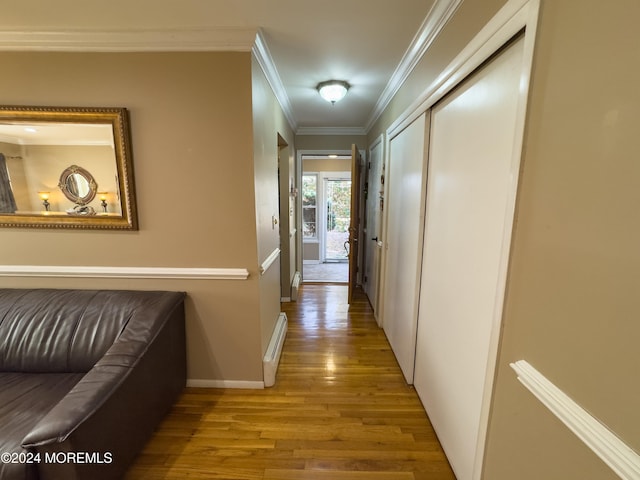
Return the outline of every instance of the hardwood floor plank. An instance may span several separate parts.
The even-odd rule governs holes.
[[[381,472],[359,471],[342,471],[330,470],[326,471],[316,470],[285,470],[267,469],[265,472],[264,480],[414,480],[415,478],[413,474],[409,472]]]
[[[366,297],[359,291],[351,308],[346,303],[347,289],[342,285],[308,285],[302,287],[297,302],[282,304],[290,322],[275,386],[264,390],[243,390],[187,388],[128,473],[126,480],[188,479],[269,480],[455,480],[435,433],[413,388],[407,385],[382,330],[377,326]]]

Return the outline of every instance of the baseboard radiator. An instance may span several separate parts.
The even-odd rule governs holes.
[[[263,365],[264,387],[272,387],[275,383],[277,370],[282,350],[286,335],[288,322],[286,314],[281,312],[277,320],[273,333],[263,360]]]
[[[509,365],[515,370],[520,382],[583,442],[623,480],[640,480],[640,455],[618,437],[606,426],[579,405],[545,377],[525,360],[520,360]]]
[[[296,272],[293,279],[291,289],[291,301],[297,301],[298,293],[299,288],[301,280],[301,275],[299,271],[296,271]]]

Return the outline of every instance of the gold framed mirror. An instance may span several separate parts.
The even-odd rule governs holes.
[[[137,218],[128,113],[125,108],[88,108],[0,106],[0,227],[18,227],[137,230]]]

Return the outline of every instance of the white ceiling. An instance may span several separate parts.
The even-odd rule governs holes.
[[[327,0],[320,2],[297,0],[3,0],[0,22],[0,50],[159,50],[246,50],[253,47],[292,126],[299,133],[319,133],[338,129],[345,133],[364,133],[376,119],[385,103],[399,86],[421,50],[433,37],[461,0]],[[352,86],[345,100],[333,106],[320,98],[315,89],[316,84],[329,79],[347,80]]]
[[[92,146],[99,145],[113,146],[114,142],[113,135],[113,128],[110,123],[94,124],[75,123],[71,124],[43,122],[6,122],[0,121],[0,141],[21,145],[79,145]]]

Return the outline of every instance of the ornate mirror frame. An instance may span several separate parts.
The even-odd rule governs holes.
[[[82,206],[88,204],[95,198],[97,191],[97,184],[91,173],[83,168],[76,165],[72,165],[64,170],[60,178],[58,186],[64,195],[71,201],[78,205]],[[77,184],[77,175],[84,180],[87,186],[87,191],[83,196]]]
[[[18,153],[8,154],[0,148],[0,152],[5,158],[0,167],[6,166],[10,183],[11,196],[17,183],[28,185],[28,192],[21,192],[22,197],[27,198],[38,194],[43,202],[34,207],[36,200],[29,200],[30,208],[21,208],[19,201],[14,213],[0,213],[0,227],[17,227],[138,230],[128,111],[124,108],[96,108],[0,106],[0,146],[6,150],[9,146],[14,147]],[[96,141],[91,138],[66,138],[45,140],[53,153],[42,154],[31,164],[29,140],[27,135],[14,137],[13,131],[58,130],[66,127],[89,132],[101,126],[102,131],[110,132],[108,141]],[[100,202],[89,210],[93,213],[80,215],[76,213],[67,199],[73,200],[58,182],[65,176],[76,172],[89,179],[91,192],[76,205],[82,207],[94,200],[97,191],[101,189]],[[70,145],[82,145],[84,167],[72,157],[77,154],[77,150],[67,155],[61,152]],[[14,182],[7,160],[24,163]],[[59,168],[54,182],[52,173],[47,174],[47,178],[37,178],[44,168]],[[106,179],[102,184],[93,169],[108,172],[101,177]],[[100,155],[92,153],[91,146],[99,144],[102,149]],[[57,201],[49,202],[51,192],[55,193]],[[113,166],[107,164],[112,161],[107,157],[113,157]],[[54,167],[53,163],[67,167]]]

